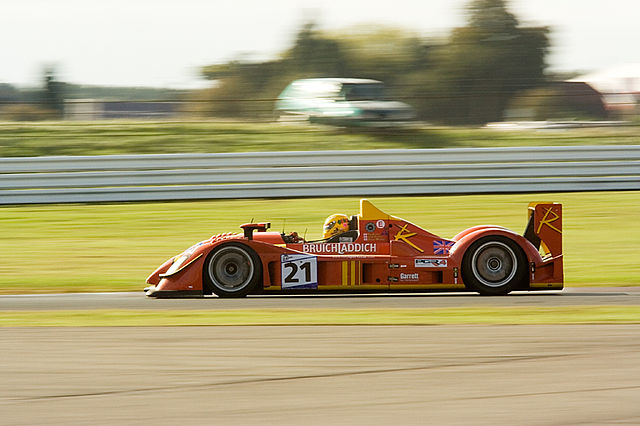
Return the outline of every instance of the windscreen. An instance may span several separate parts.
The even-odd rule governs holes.
[[[384,99],[384,86],[381,84],[370,83],[372,84],[343,84],[342,91],[346,100],[350,101],[369,100],[380,100]]]

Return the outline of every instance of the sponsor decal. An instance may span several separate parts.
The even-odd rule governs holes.
[[[303,244],[302,251],[308,253],[327,253],[340,254],[357,252],[372,253],[377,252],[377,245],[374,243],[320,243],[318,244]]]
[[[341,274],[343,286],[349,286],[358,285],[362,284],[362,269],[361,262],[357,261],[342,261],[342,274]]]
[[[365,225],[365,230],[370,233],[375,231],[375,225],[371,222],[370,222]]]
[[[434,254],[447,255],[449,254],[450,248],[456,243],[452,241],[442,240],[435,240],[433,243],[433,250]]]
[[[401,273],[400,276],[400,280],[403,281],[418,281],[419,277],[419,274],[417,273]]]
[[[378,220],[376,223],[376,227],[380,229],[384,228],[385,226],[385,221],[383,220]]]
[[[546,211],[543,217],[540,221],[536,233],[540,233],[542,226],[546,225],[550,228],[559,233],[562,234],[562,231],[555,227],[552,223],[559,219],[560,217],[557,213],[552,210],[552,207],[549,207]],[[552,217],[547,218],[551,213]]]
[[[447,267],[447,259],[431,258],[419,258],[415,259],[415,267]]]
[[[389,239],[384,235],[375,234],[369,233],[364,233],[363,236],[363,240],[366,241],[386,241]]]
[[[410,238],[416,235],[416,233],[414,232],[408,232],[407,229],[408,224],[405,224],[396,234],[394,237],[394,240],[404,242],[412,247],[422,253],[425,251],[423,250],[411,242],[409,239]]]

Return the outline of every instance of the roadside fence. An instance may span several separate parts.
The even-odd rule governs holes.
[[[139,155],[21,157],[0,158],[0,204],[121,202],[201,199],[416,195],[631,190],[640,190],[640,145],[614,145],[608,146],[516,147],[510,148],[399,149],[358,151],[318,151]]]

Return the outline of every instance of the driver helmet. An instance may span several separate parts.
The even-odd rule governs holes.
[[[323,238],[326,239],[331,237],[348,231],[349,229],[349,218],[344,214],[333,214],[326,219],[324,223],[323,230]]]

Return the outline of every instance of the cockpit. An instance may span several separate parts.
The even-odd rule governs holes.
[[[354,243],[362,236],[367,241],[383,241],[388,238],[387,224],[390,219],[397,219],[379,210],[364,198],[361,202],[360,214],[349,216],[342,214],[333,214],[326,219],[323,228],[323,239],[308,241],[303,237],[299,236],[297,232],[283,233],[265,232],[271,224],[246,224],[241,226],[245,231],[245,236],[252,240],[253,230],[257,230],[256,239],[262,241],[277,244],[283,243],[288,244],[319,243]]]
[[[304,238],[300,237],[297,232],[292,232],[288,234],[282,233],[281,235],[284,242],[288,244],[303,243],[307,242],[314,243],[327,243],[350,242],[356,241],[359,235],[358,225],[359,223],[359,215],[353,215],[349,218],[343,215],[333,215],[326,219],[323,228],[323,238],[319,240],[305,241]],[[333,216],[343,216],[345,217],[336,218]],[[337,231],[331,232],[332,229]]]

